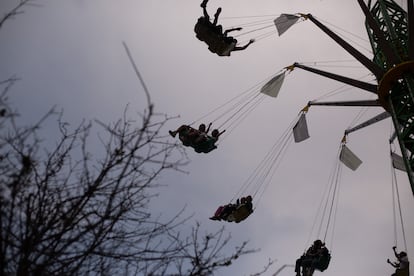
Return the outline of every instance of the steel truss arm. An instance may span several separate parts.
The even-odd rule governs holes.
[[[388,68],[392,67],[395,64],[399,64],[400,60],[393,50],[389,43],[386,39],[383,32],[380,29],[380,28],[371,13],[369,9],[365,4],[363,0],[358,0],[358,2],[360,6],[366,17],[367,22],[371,28],[375,35],[378,40],[378,44],[381,48],[386,57],[387,61]]]
[[[293,66],[294,67],[300,68],[310,72],[324,76],[350,85],[370,92],[377,94],[377,85],[372,84],[360,81],[350,78],[335,74],[317,69],[302,65],[298,63],[294,63]]]
[[[318,102],[310,101],[308,104],[308,106],[318,105],[323,106],[353,106],[376,107],[380,107],[381,105],[378,100],[364,100],[360,101],[345,101],[325,102]]]
[[[308,15],[304,15],[304,17],[309,19],[318,27],[329,36],[343,48],[350,54],[360,62],[369,70],[375,75],[378,80],[382,78],[382,76],[384,73],[383,69],[364,55],[348,43],[333,32],[323,24],[316,19],[310,14],[306,14]]]
[[[390,117],[391,116],[388,112],[384,112],[380,114],[358,125],[352,128],[345,130],[345,135],[349,135],[348,134],[363,128],[366,127]]]

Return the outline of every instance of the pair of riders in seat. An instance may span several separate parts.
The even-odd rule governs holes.
[[[253,211],[252,196],[249,196],[238,199],[235,204],[230,203],[226,205],[219,206],[215,213],[213,217],[209,218],[212,220],[222,220],[230,222],[234,222],[238,223],[246,219]]]
[[[331,257],[329,251],[325,246],[325,244],[319,239],[314,241],[313,245],[299,258],[296,260],[295,271],[297,276],[312,276],[315,269],[316,269],[322,272],[328,268]],[[302,272],[301,270],[302,267]]]
[[[234,28],[223,31],[223,27],[221,25],[217,25],[219,15],[221,12],[221,8],[217,9],[213,22],[210,21],[210,17],[207,12],[206,7],[208,0],[204,0],[200,5],[203,9],[203,17],[199,18],[194,28],[194,30],[198,39],[205,42],[209,47],[208,49],[212,52],[220,56],[230,56],[231,52],[243,50],[247,48],[255,40],[251,39],[245,46],[237,46],[238,41],[234,37],[228,36],[228,33],[234,31],[239,31],[243,28]]]
[[[181,125],[177,130],[173,131],[169,131],[170,135],[174,138],[178,133],[179,138],[182,142],[184,146],[188,146],[193,148],[198,153],[207,153],[217,148],[215,144],[218,140],[219,136],[225,132],[225,130],[221,132],[217,129],[214,129],[211,133],[211,135],[208,135],[211,126],[211,122],[206,130],[206,124],[201,124],[198,129],[195,129],[190,126],[186,125]]]

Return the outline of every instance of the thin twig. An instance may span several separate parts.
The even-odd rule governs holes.
[[[147,99],[148,106],[152,109],[153,104],[151,103],[150,94],[148,89],[137,67],[132,57],[128,47],[126,43],[124,41],[122,42],[126,52],[136,74],[140,81],[142,86],[143,86]]]

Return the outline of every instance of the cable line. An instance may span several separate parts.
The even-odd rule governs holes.
[[[316,102],[321,100],[324,99],[337,95],[355,88],[351,86],[345,84],[338,87],[331,90],[330,90],[324,94],[313,100],[312,101],[312,102]],[[362,80],[369,76],[371,76],[371,74],[367,74],[357,79],[358,80]]]
[[[262,96],[261,94],[257,93],[251,99],[245,103],[239,108],[228,118],[217,128],[221,128],[234,118],[235,116],[245,108],[257,98],[257,97]]]
[[[258,85],[257,84],[252,87],[235,96],[224,103],[220,105],[212,110],[203,115],[194,121],[189,124],[189,125],[193,125],[198,122],[199,122],[207,117],[211,115],[215,112],[223,108],[227,105],[241,97],[246,94],[251,93],[253,89],[257,88]]]
[[[286,151],[288,146],[292,140],[292,127],[297,124],[305,111],[301,111],[289,127],[275,143],[270,150],[239,189],[230,201],[230,203],[225,205],[219,206],[212,217],[209,218],[212,220],[224,220],[228,222],[234,222],[238,223],[244,220],[254,212],[258,205],[265,191],[268,187],[283,156]],[[246,193],[249,188],[252,192]],[[253,197],[255,203],[253,204]]]
[[[226,129],[226,132],[220,140],[222,141],[226,139],[234,130],[235,129],[245,120],[252,111],[258,107],[261,102],[265,99],[265,96],[263,96],[256,99],[256,100],[246,111],[238,116],[231,125],[231,126]]]
[[[256,204],[255,203],[256,208],[259,202],[265,191],[268,187],[277,169],[280,164],[285,152],[293,140],[292,137],[292,127],[296,124],[303,113],[303,111],[301,111],[296,118],[292,121],[288,127],[282,134],[279,138],[272,146],[265,156],[236,193],[231,200],[232,202],[237,198],[244,194],[250,194],[255,198]],[[258,198],[255,197],[258,195]],[[248,193],[247,191],[251,191]]]
[[[230,99],[229,100],[203,115],[189,124],[191,126],[200,121],[205,120],[209,118],[208,122],[219,125],[214,128],[220,129],[225,128],[231,130],[233,129],[235,125],[239,125],[247,116],[249,114],[268,96],[260,92],[260,88],[264,85],[263,84],[276,75],[278,75],[281,71],[259,82],[248,89]],[[230,131],[226,132],[223,137],[227,137]]]
[[[331,229],[331,240],[333,239],[335,224],[336,226],[336,217],[338,206],[338,200],[340,188],[340,182],[342,169],[342,165],[339,157],[344,144],[341,140],[332,169],[328,178],[327,184],[325,187],[314,218],[310,232],[305,244],[305,251],[311,239],[314,234],[318,238],[323,236],[323,241],[325,242],[328,235],[329,229]],[[318,225],[317,233],[314,233],[317,225]]]
[[[395,245],[397,246],[398,241],[397,228],[397,212],[398,210],[399,223],[401,227],[401,232],[405,251],[407,251],[407,246],[404,223],[402,212],[400,197],[400,195],[398,187],[397,179],[395,166],[393,164],[392,155],[393,151],[390,142],[391,169],[392,171],[392,192],[393,200],[392,198],[393,206],[393,213],[394,231],[394,235]]]
[[[370,42],[366,39],[354,34],[355,33],[353,33],[335,25],[319,18],[315,17],[316,18],[320,21],[326,23],[326,24],[331,26],[348,34],[364,42],[368,43]],[[344,35],[343,36],[348,40],[354,43],[359,46],[366,51],[371,54],[372,54],[372,49],[367,48],[366,46],[362,45],[354,40],[350,39],[350,38]]]
[[[266,17],[276,17],[281,15],[279,14],[271,14],[269,15],[262,15],[246,16],[242,16],[226,17],[221,17],[221,19],[232,19],[249,18]]]
[[[325,241],[327,236],[331,221],[333,216],[334,210],[334,202],[337,202],[338,200],[339,189],[340,181],[339,182],[340,179],[342,168],[341,164],[338,160],[337,164],[338,164],[336,172],[335,170],[334,189],[332,195],[332,200],[331,200],[329,212],[328,219],[324,236],[323,240]],[[334,231],[332,229],[332,235]]]
[[[261,30],[267,29],[275,26],[274,25],[274,24],[270,25],[269,25],[255,29],[248,31],[242,33],[234,36],[234,37],[238,37],[248,34]]]

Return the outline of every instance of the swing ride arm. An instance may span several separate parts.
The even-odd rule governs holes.
[[[310,67],[297,63],[295,63],[291,66],[286,68],[300,68],[307,71],[326,77],[331,79],[336,80],[355,87],[377,94],[377,85],[376,85],[361,81],[350,78],[336,74],[324,71]]]
[[[371,125],[381,121],[391,116],[390,113],[389,113],[385,111],[385,112],[382,113],[360,124],[352,128],[345,130],[345,135],[349,135],[348,134],[353,132]]]
[[[312,101],[308,102],[308,106],[344,106],[348,107],[351,106],[374,107],[381,107],[381,103],[377,100],[363,100],[359,101],[344,101],[322,102],[318,102]],[[350,129],[345,130],[345,135],[349,135],[348,134],[365,127],[383,120],[384,119],[388,118],[391,116],[389,112],[386,111],[382,113],[356,126]]]
[[[309,101],[308,104],[308,106],[320,105],[321,106],[354,106],[373,107],[381,107],[381,105],[379,101],[377,100],[362,100],[358,101],[341,101],[323,102]]]
[[[312,16],[310,13],[306,15],[302,14],[305,19],[308,19],[329,36],[350,54],[365,66],[369,70],[375,75],[377,79],[381,79],[383,74],[384,74],[384,70],[379,66],[368,58],[347,42],[336,34],[323,24]]]

